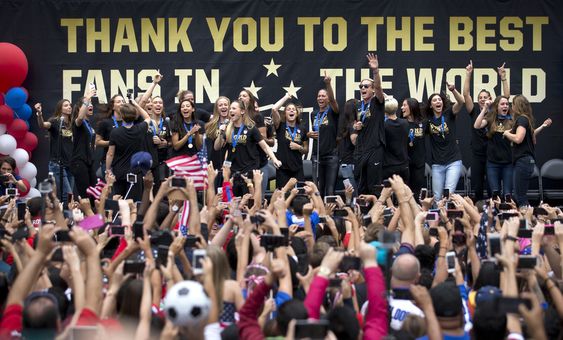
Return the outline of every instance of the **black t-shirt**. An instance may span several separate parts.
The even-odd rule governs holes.
[[[487,160],[491,162],[502,164],[509,164],[512,162],[512,158],[510,142],[505,138],[503,136],[504,131],[508,129],[511,124],[511,120],[497,119],[494,123],[495,126],[489,127],[495,131],[492,136],[488,143],[487,150]]]
[[[207,149],[209,161],[213,162],[214,169],[220,169],[225,159],[225,155],[227,150],[227,145],[219,150],[214,150],[214,145],[216,138],[220,138],[221,132],[218,127],[212,135],[207,135],[206,142]]]
[[[227,140],[227,160],[232,162],[231,167],[231,173],[239,172],[245,174],[252,170],[259,169],[259,154],[258,149],[261,147],[257,144],[263,139],[257,127],[249,129],[246,126],[242,125],[241,134],[237,138],[239,128],[233,126],[232,138]],[[233,153],[233,140],[236,141],[235,151]]]
[[[170,124],[169,120],[164,119],[160,119],[160,120],[156,122],[152,121],[152,124],[149,124],[149,134],[152,145],[155,145],[152,141],[152,136],[157,136],[163,140],[170,141],[171,135]],[[153,159],[154,163],[157,163],[152,165],[156,165],[165,161],[168,157],[169,150],[167,146],[159,147],[155,146],[156,150],[156,159]]]
[[[200,108],[196,108],[195,113],[195,119],[201,121],[205,123],[209,122],[211,115],[208,111]]]
[[[63,167],[68,167],[70,164],[70,160],[72,156],[73,148],[73,137],[72,128],[69,123],[65,123],[63,117],[56,118],[52,116],[49,120],[52,126],[48,129],[50,141],[50,155],[49,160],[53,162],[58,163],[61,159]],[[61,121],[62,123],[62,142],[60,141],[61,133]],[[62,157],[59,156],[62,150]]]
[[[101,136],[104,141],[109,141],[110,135],[113,129],[115,129],[122,125],[122,121],[117,121],[112,115],[112,117],[105,119],[99,121],[97,125],[97,131],[96,129],[97,134]],[[103,150],[103,159],[105,160],[107,153],[108,147],[104,147]]]
[[[196,154],[199,150],[196,144],[196,135],[192,135],[184,145],[178,150],[171,148],[171,157],[177,157],[175,156],[185,155],[192,156]],[[193,124],[200,124],[200,129],[198,134],[202,134],[205,131],[203,122],[196,120],[189,123],[182,122],[181,124],[172,124],[172,133],[178,133],[178,140],[181,140],[188,132],[192,128]]]
[[[298,150],[291,150],[289,146],[291,141],[292,141],[302,146],[307,137],[305,131],[298,126],[292,127],[288,126],[285,122],[280,122],[279,126],[276,132],[276,137],[278,144],[276,155],[277,157],[282,163],[281,169],[293,171],[297,171],[303,166],[302,153]]]
[[[349,125],[348,129],[348,134],[344,138],[339,141],[338,146],[338,153],[339,159],[342,164],[354,164],[354,154],[355,146],[352,142],[350,138],[350,134],[354,133],[353,127]]]
[[[93,155],[95,143],[95,135],[96,133],[90,124],[89,120],[83,120],[81,126],[77,126],[75,122],[72,127],[73,141],[73,150],[72,154],[71,163],[77,161],[82,161],[90,165],[93,161]]]
[[[431,146],[432,164],[445,165],[461,159],[461,155],[456,138],[456,126],[455,122],[456,116],[450,108],[443,112],[443,113],[439,118],[433,117],[429,119],[427,131],[430,136]]]
[[[115,145],[115,150],[114,157],[111,165],[112,171],[118,181],[126,178],[126,174],[130,172],[130,162],[132,155],[140,151],[145,151],[144,143],[140,142],[146,138],[148,129],[147,123],[143,122],[136,124],[129,128],[122,126],[112,131],[109,140],[110,146]]]
[[[428,124],[427,121],[423,121],[419,122],[409,122],[409,138],[408,151],[409,163],[411,166],[420,167],[425,165],[425,157],[426,153],[425,142],[425,133]]]
[[[386,140],[385,145],[384,160],[383,167],[392,166],[408,166],[408,143],[409,125],[406,119],[399,118],[395,119],[386,119],[384,123],[385,127],[385,136]]]
[[[481,129],[472,129],[471,138],[471,145],[473,153],[477,155],[483,156],[487,154],[487,146],[488,142],[487,133],[486,127]],[[473,110],[469,113],[471,118],[472,126],[473,126],[476,120],[480,113],[480,107],[478,103],[474,103]]]
[[[385,119],[384,106],[384,102],[379,102],[378,98],[375,95],[370,101],[367,108],[361,101],[359,104],[358,109],[357,120],[362,121],[363,123],[363,127],[359,132],[356,140],[355,159],[361,159],[365,156],[369,156],[374,150],[385,146],[385,130],[384,123]]]
[[[525,137],[521,144],[512,143],[512,154],[513,162],[515,162],[520,158],[527,156],[535,157],[535,147],[533,141],[532,133],[528,119],[523,116],[519,116],[516,120],[512,129],[511,133],[516,133],[518,127],[521,126],[526,129]]]
[[[262,128],[266,128],[267,131],[269,129],[268,128],[265,123],[264,118],[260,113],[258,113],[252,118],[255,123],[255,127],[259,129]],[[264,167],[267,164],[268,160],[267,154],[260,148],[259,149],[258,147],[260,168]],[[268,133],[266,135],[268,138]]]
[[[312,155],[317,156],[317,144],[320,143],[320,149],[319,156],[321,157],[333,155],[336,153],[337,146],[336,141],[338,129],[338,112],[334,112],[330,106],[324,111],[320,113],[318,109],[311,114],[311,118],[312,124],[306,116],[302,120],[306,122],[305,127],[305,131],[315,131],[315,127],[319,125],[319,137],[318,141],[313,139],[312,150]]]

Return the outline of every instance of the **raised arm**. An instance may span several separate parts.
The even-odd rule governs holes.
[[[324,81],[326,85],[326,89],[329,100],[329,104],[334,112],[338,114],[339,110],[338,104],[335,98],[334,91],[332,87],[331,80],[330,76],[327,75],[325,70],[324,75],[324,77],[323,81]]]
[[[453,94],[457,102],[453,105],[452,110],[453,113],[456,114],[460,111],[465,102],[463,96],[459,93],[455,87],[455,84],[447,82],[446,85],[447,83],[448,90],[450,90]]]
[[[88,108],[91,103],[92,97],[96,94],[96,90],[92,89],[87,93],[85,98],[79,110],[78,115],[75,121],[76,126],[80,127],[81,126],[83,121],[86,117],[88,112]]]
[[[552,122],[552,120],[551,118],[547,118],[541,125],[534,130],[534,138],[537,138],[537,135],[546,128],[551,126]]]
[[[102,287],[102,269],[101,271],[99,252],[97,251],[95,243],[92,237],[88,235],[85,231],[79,228],[75,228],[70,233],[71,238],[86,258],[86,293],[87,291],[84,307],[89,309],[98,315],[100,314],[103,300]]]
[[[474,107],[474,103],[470,93],[472,72],[473,72],[473,66],[472,61],[471,59],[469,63],[466,67],[466,75],[464,83],[463,91],[463,95],[465,102],[465,106],[468,113],[472,111]]]
[[[42,107],[41,103],[36,103],[34,106],[36,110],[36,111],[38,126],[47,130],[51,128],[51,122],[45,122],[43,118],[42,111]]]
[[[151,84],[145,93],[144,93],[139,102],[139,106],[143,108],[145,108],[148,101],[151,97],[155,87],[158,85],[161,80],[163,76],[160,74],[160,70],[157,70],[156,74],[153,76],[153,80]]]
[[[286,93],[283,97],[276,102],[272,108],[272,118],[274,125],[274,126],[276,130],[279,126],[281,119],[279,112],[279,110],[284,103],[292,98],[292,96],[288,93]]]
[[[379,64],[377,55],[373,54],[374,53],[369,53],[367,56],[368,62],[373,74],[374,87],[375,95],[381,104],[385,100],[381,82],[381,77],[379,73]]]
[[[510,86],[508,80],[507,81],[506,71],[504,67],[505,65],[505,63],[504,63],[499,67],[497,69],[498,73],[501,79],[502,85],[503,95],[509,97],[510,97]]]

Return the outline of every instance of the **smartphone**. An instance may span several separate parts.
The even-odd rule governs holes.
[[[338,278],[333,278],[329,279],[329,287],[332,288],[339,288],[341,287],[342,279]]]
[[[384,188],[391,188],[391,182],[387,179],[386,179],[382,181],[382,184]]]
[[[530,239],[532,236],[532,230],[530,229],[519,229],[518,232],[517,237],[520,238],[525,238]]]
[[[548,213],[544,208],[540,207],[534,207],[533,210],[533,215],[535,216],[544,215],[548,215]]]
[[[114,235],[121,236],[125,235],[125,228],[124,226],[112,225],[111,224],[109,232],[110,236],[116,236]]]
[[[157,255],[157,259],[158,263],[166,267],[167,265],[169,246],[164,245],[160,245],[158,246]]]
[[[191,248],[195,247],[197,241],[198,242],[200,240],[199,237],[192,235],[186,235],[185,238],[186,240],[184,244],[184,247],[188,247]]]
[[[309,319],[307,320],[296,320],[295,325],[295,339],[325,339],[328,333],[329,325],[329,321],[321,319],[322,320],[313,320]]]
[[[349,256],[344,256],[340,264],[339,269],[342,272],[347,272],[350,270],[360,270],[361,266],[361,260],[359,257]]]
[[[130,102],[131,101],[133,100],[133,89],[127,89],[127,95],[126,95]]]
[[[494,300],[494,310],[502,314],[515,314],[519,313],[519,309],[518,309],[521,304],[525,305],[529,309],[531,309],[532,304],[530,299],[526,299],[510,297],[499,297]]]
[[[512,197],[510,193],[506,194],[505,194],[504,198],[505,202],[510,202],[512,201]]]
[[[17,205],[17,217],[20,221],[24,220],[27,206],[25,202],[18,202]]]
[[[370,203],[366,200],[365,199],[356,197],[354,201],[355,203],[356,204],[361,207],[364,206],[368,206],[369,204]]]
[[[347,178],[343,180],[343,184],[344,188],[351,186],[352,186],[350,179]]]
[[[519,216],[518,213],[513,213],[503,212],[505,213],[501,213],[498,215],[500,220],[507,220],[513,217],[517,217]]]
[[[555,235],[555,231],[553,226],[551,225],[545,225],[544,232],[544,236]]]
[[[67,203],[68,203],[73,201],[73,193],[67,193]]]
[[[133,184],[137,183],[137,175],[135,174],[129,173],[126,175],[126,179],[128,183]]]
[[[285,227],[281,227],[283,228],[280,228],[280,232],[281,232],[285,239],[286,244],[289,244],[289,228]]]
[[[445,257],[447,265],[448,273],[454,273],[455,271],[455,259],[456,255],[455,252],[451,251],[453,252],[447,252]]]
[[[143,239],[144,237],[143,221],[136,221],[133,225],[133,236],[135,241],[138,237],[139,238]]]
[[[125,260],[124,266],[123,269],[123,274],[133,273],[134,274],[139,274],[143,273],[145,266],[145,262],[136,260]]]
[[[459,210],[447,210],[447,217],[450,219],[462,218],[463,216],[463,211]]]
[[[260,246],[264,247],[268,251],[272,251],[276,248],[284,246],[288,246],[285,238],[283,235],[279,235],[263,234],[260,238]]]
[[[264,217],[260,215],[252,215],[254,216],[250,216],[250,222],[257,225],[264,223],[265,221]]]
[[[455,232],[459,232],[464,233],[464,226],[462,222],[459,220],[457,218],[454,222],[454,230]]]
[[[327,221],[326,217],[322,216],[324,217],[319,217],[319,223],[326,223]]]
[[[446,202],[446,209],[449,210],[456,210],[457,208],[457,207],[454,202],[449,201],[451,202]]]
[[[106,200],[104,206],[104,210],[110,210],[114,212],[114,214],[119,211],[119,206],[118,201],[114,200]]]
[[[22,239],[28,238],[29,236],[29,231],[27,227],[20,227],[22,228],[18,228],[12,235],[12,243],[14,243]]]
[[[427,198],[428,190],[426,188],[422,188],[420,191],[420,194],[419,199],[422,200],[426,199]]]
[[[170,187],[185,188],[186,186],[186,180],[185,178],[177,177],[173,177],[170,183]]]
[[[442,194],[443,198],[449,199],[450,197],[450,190],[448,188],[444,188]]]
[[[247,207],[251,208],[255,205],[255,201],[252,197],[251,199],[248,199],[247,203]]]
[[[378,196],[378,197],[380,196],[383,189],[383,185],[375,185],[374,188],[374,195]]]
[[[393,289],[392,291],[392,295],[393,299],[398,300],[413,300],[412,294],[411,293],[409,289]]]
[[[522,229],[528,229],[528,221],[525,219],[520,219],[519,224],[519,228]]]
[[[98,214],[97,214],[90,216],[86,217],[81,221],[79,222],[79,226],[84,229],[86,230],[97,229],[105,225],[105,221],[102,215]]]
[[[492,195],[493,200],[500,200],[500,192],[498,191],[494,191]]]
[[[206,257],[206,250],[204,249],[196,249],[193,251],[192,260],[192,270],[195,275],[199,275],[203,273],[203,265],[200,261]]]
[[[498,209],[502,211],[504,210],[508,210],[512,209],[512,206],[510,204],[506,203],[500,203]]]
[[[434,221],[438,220],[438,213],[432,212],[428,212],[426,216],[426,221]]]
[[[495,255],[501,253],[501,242],[500,235],[498,234],[488,234],[489,257],[491,259],[495,259]]]
[[[297,189],[304,188],[306,185],[306,183],[304,182],[297,182],[295,186]]]
[[[333,210],[333,216],[338,217],[344,217],[348,216],[348,212],[344,209],[337,209]]]
[[[371,224],[372,224],[372,219],[371,215],[364,215],[362,218],[362,225],[367,227],[368,226]]]
[[[70,242],[72,241],[69,235],[69,231],[67,230],[59,230],[61,231],[57,231],[54,236],[54,241],[59,242]]]
[[[324,199],[324,203],[326,204],[337,203],[338,196],[325,196]]]
[[[438,229],[436,228],[429,228],[429,236],[437,237],[439,236]]]
[[[520,255],[518,258],[518,262],[517,269],[534,269],[537,265],[537,258],[536,256],[528,255]]]
[[[17,192],[18,192],[16,188],[6,188],[5,191],[5,195],[8,195],[6,196],[12,197],[12,198],[17,196]]]
[[[8,182],[9,178],[9,176],[7,175],[0,175],[0,182],[4,183],[7,182]]]
[[[52,256],[51,257],[50,261],[55,262],[64,262],[64,258],[62,250],[62,248],[58,247],[60,248],[55,249]]]

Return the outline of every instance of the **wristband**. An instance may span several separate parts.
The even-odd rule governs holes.
[[[518,241],[518,238],[517,238],[513,236],[507,235],[509,236],[506,236],[505,240],[508,241]]]
[[[331,270],[326,267],[322,266],[321,266],[318,272],[318,275],[320,275],[324,276],[329,277],[331,273]]]

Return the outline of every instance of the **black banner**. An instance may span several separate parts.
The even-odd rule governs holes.
[[[164,1],[140,0],[73,1],[69,0],[0,1],[0,40],[18,45],[27,55],[30,67],[25,86],[30,92],[29,103],[42,102],[45,113],[51,112],[59,98],[75,100],[84,94],[90,82],[95,82],[101,102],[132,87],[136,94],[146,91],[157,68],[165,77],[153,94],[163,94],[166,113],[176,112],[175,95],[180,89],[194,90],[197,105],[210,109],[218,95],[236,98],[243,87],[257,95],[261,109],[267,109],[287,92],[294,94],[309,112],[316,106],[316,93],[323,85],[322,76],[325,71],[331,76],[338,101],[359,97],[357,82],[370,75],[365,56],[368,51],[378,53],[384,90],[399,100],[409,97],[425,100],[431,93],[446,91],[445,81],[454,82],[460,91],[466,74],[465,67],[471,59],[475,68],[471,92],[474,99],[480,89],[489,89],[494,96],[502,92],[496,68],[505,62],[512,95],[523,93],[532,102],[537,125],[549,116],[555,123],[538,138],[537,155],[539,163],[563,156],[556,146],[563,144],[561,111],[563,87],[563,8],[558,1],[437,1],[433,0],[389,1],[316,1]],[[466,165],[469,161],[470,120],[463,112],[458,122],[458,136]],[[44,178],[49,146],[33,121],[31,130],[40,136],[40,144],[32,157]]]

